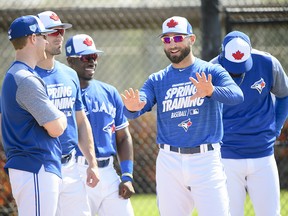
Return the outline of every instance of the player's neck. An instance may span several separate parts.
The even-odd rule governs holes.
[[[83,89],[87,88],[89,85],[90,81],[85,80],[81,79],[79,79],[80,83],[80,88]]]
[[[37,63],[37,66],[41,68],[46,70],[50,70],[54,68],[54,60],[55,60],[54,56],[52,57],[47,56],[47,57],[46,59],[41,61]]]
[[[24,63],[33,69],[35,68],[37,63],[37,59],[33,57],[33,52],[29,53],[29,51],[22,50],[18,50],[17,52],[16,50],[15,60],[18,61],[19,61]]]

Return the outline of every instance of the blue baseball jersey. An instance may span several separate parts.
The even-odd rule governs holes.
[[[47,95],[44,83],[39,77],[35,75],[33,69],[21,62],[16,61],[10,67],[5,76],[2,87],[1,107],[2,115],[2,132],[4,149],[7,159],[5,167],[6,169],[11,168],[30,172],[34,173],[38,173],[43,164],[46,172],[51,172],[61,177],[61,145],[58,139],[50,137],[43,126],[46,123],[59,118],[63,115],[53,104],[49,99]]]
[[[48,95],[50,99],[58,109],[65,113],[67,118],[67,127],[63,134],[59,137],[62,147],[62,154],[65,155],[70,153],[78,144],[78,132],[76,118],[76,111],[80,111],[84,108],[82,102],[81,96],[81,92],[79,80],[76,72],[71,68],[63,64],[58,61],[55,61],[54,68],[51,70],[47,70],[37,67],[36,66],[35,70],[38,74],[44,81],[47,89]]]
[[[92,128],[93,136],[94,140],[96,157],[99,158],[104,157],[108,157],[112,155],[116,155],[116,139],[115,132],[128,126],[129,124],[126,118],[123,113],[123,103],[121,98],[116,88],[110,85],[97,80],[91,80],[88,87],[82,90],[82,99],[85,109],[86,114],[88,118]],[[81,151],[77,147],[77,155],[82,155]]]
[[[244,96],[244,102],[235,106],[224,105],[223,110],[224,133],[223,142],[221,147],[222,157],[225,158],[239,159],[244,158],[255,158],[264,157],[273,154],[274,150],[274,143],[276,139],[275,108],[271,93],[272,93],[278,98],[283,98],[288,96],[288,81],[281,65],[276,58],[269,54],[253,49],[252,51],[253,65],[252,69],[239,78],[232,78],[239,84]],[[212,60],[212,62],[221,64],[221,57],[217,57]],[[285,112],[287,116],[288,110],[281,110]]]
[[[157,144],[167,144],[178,147],[194,147],[206,143],[217,143],[221,141],[223,135],[222,112],[223,103],[232,104],[237,104],[243,102],[243,95],[240,89],[231,78],[226,70],[219,65],[214,65],[198,58],[196,58],[194,63],[190,66],[183,69],[176,69],[171,65],[160,71],[149,76],[148,80],[144,84],[140,91],[142,100],[147,102],[144,108],[138,112],[130,112],[125,108],[125,115],[129,118],[134,118],[151,110],[153,106],[157,103]],[[199,98],[190,101],[190,97],[196,92],[196,88],[189,79],[190,76],[196,79],[196,72],[204,72],[208,77],[208,73],[212,75],[212,82],[214,86],[214,91],[211,97]]]

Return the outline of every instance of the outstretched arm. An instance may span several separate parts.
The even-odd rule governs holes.
[[[221,82],[218,81],[219,86],[217,85],[214,86],[212,83],[212,75],[208,73],[208,80],[204,72],[202,72],[201,75],[197,72],[196,75],[197,79],[196,79],[192,77],[189,78],[192,83],[193,83],[197,90],[195,94],[191,96],[191,100],[194,100],[195,98],[204,97],[211,97],[211,99],[218,101],[224,104],[231,105],[235,105],[243,102],[244,100],[243,92],[242,91],[232,79],[229,75],[228,73],[222,73],[222,76],[218,77],[218,80],[221,79]]]

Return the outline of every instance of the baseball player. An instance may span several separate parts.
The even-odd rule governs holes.
[[[38,14],[38,16],[46,28],[58,30],[55,32],[46,36],[49,43],[46,48],[47,59],[38,63],[35,69],[39,76],[45,81],[48,95],[53,102],[59,109],[65,113],[67,117],[68,125],[63,135],[59,137],[62,147],[62,168],[63,182],[61,187],[57,212],[56,216],[60,215],[79,216],[90,215],[90,210],[86,190],[75,162],[76,147],[79,145],[79,147],[87,159],[88,165],[86,170],[87,174],[86,184],[90,187],[95,187],[99,180],[97,164],[94,149],[94,145],[91,127],[85,113],[81,97],[81,91],[78,77],[76,72],[69,67],[55,60],[55,56],[61,54],[65,30],[73,25],[66,23],[62,23],[57,14],[51,11],[45,11]]]
[[[223,41],[221,54],[212,60],[213,63],[220,63],[229,73],[242,90],[245,98],[244,102],[235,106],[224,105],[223,112],[224,133],[223,142],[221,149],[224,167],[226,172],[230,202],[231,215],[236,216],[244,216],[244,204],[246,196],[246,191],[249,193],[254,209],[256,215],[267,216],[276,216],[280,215],[280,192],[278,171],[274,155],[274,145],[276,138],[280,135],[281,129],[287,117],[288,111],[288,79],[279,61],[274,57],[268,53],[251,48],[251,43],[249,37],[241,31],[233,31],[226,35]],[[271,93],[275,95],[275,104],[273,101]]]
[[[192,33],[192,27],[185,17],[174,16],[164,21],[160,37],[164,45],[164,51],[171,63],[165,68],[149,76],[140,91],[130,88],[121,94],[125,107],[124,114],[130,118],[135,118],[151,110],[157,102],[157,143],[160,149],[156,163],[156,186],[158,206],[161,216],[190,215],[196,206],[200,216],[225,216],[229,215],[229,202],[226,184],[226,178],[221,161],[219,143],[223,136],[222,113],[222,103],[232,105],[243,103],[243,95],[240,89],[225,70],[219,65],[214,65],[193,56],[192,47],[196,40],[196,36]]]
[[[1,108],[1,117],[2,135],[5,153],[7,160],[5,168],[8,172],[12,190],[12,193],[17,205],[19,215],[40,216],[48,216],[55,215],[56,211],[61,180],[61,145],[58,138],[64,131],[67,125],[67,120],[65,115],[54,106],[47,95],[43,81],[36,75],[34,69],[38,61],[45,59],[46,34],[55,32],[45,28],[39,19],[36,16],[29,15],[16,18],[9,27],[8,36],[15,49],[15,61],[13,62],[5,75],[2,87]]]
[[[97,65],[98,56],[102,54],[102,51],[96,49],[95,43],[89,35],[83,34],[79,34],[69,38],[66,43],[65,47],[68,64],[77,72],[80,82],[82,94],[82,100],[85,106],[85,110],[92,127],[98,166],[101,180],[95,188],[86,187],[89,198],[91,211],[91,215],[108,216],[130,216],[134,215],[132,206],[129,198],[135,193],[132,183],[133,177],[133,150],[132,139],[128,127],[128,122],[126,118],[123,114],[123,103],[119,94],[115,87],[97,80],[92,79]],[[78,149],[76,156],[79,169],[84,179],[86,178],[86,172],[87,162]],[[119,160],[122,173],[121,179],[119,178],[113,165],[113,156],[117,155]]]

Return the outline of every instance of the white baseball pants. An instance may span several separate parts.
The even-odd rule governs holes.
[[[86,194],[85,184],[82,180],[77,165],[75,161],[74,152],[71,160],[66,164],[62,165],[62,183],[60,189],[60,193],[57,211],[56,216],[91,216],[87,193]]]
[[[59,193],[59,189],[61,182],[61,178],[51,172],[47,172],[44,170],[44,166],[42,166],[38,174],[33,173],[9,168],[9,175],[12,191],[13,196],[16,202],[19,216],[48,216],[55,215],[57,207]]]
[[[226,178],[220,156],[219,143],[217,148],[214,147],[214,151],[208,151],[204,153],[184,154],[172,152],[168,150],[160,149],[159,152],[156,163],[156,186],[158,207],[161,216],[173,216],[177,215],[186,216],[190,216],[193,211],[194,207],[196,207],[199,216],[209,216],[213,215],[222,216],[229,216],[229,201],[226,183]]]
[[[272,155],[267,157],[251,159],[222,159],[227,177],[228,190],[230,201],[230,210],[232,216],[244,216],[244,205],[246,197],[246,188],[251,199],[254,209],[256,216],[280,216],[280,189],[279,182],[278,171],[274,155]]]
[[[99,216],[134,216],[134,213],[130,199],[124,199],[120,197],[118,193],[119,189],[120,179],[115,170],[113,164],[113,158],[111,155],[108,167],[98,168],[99,172],[100,180],[95,188],[91,188],[86,185],[86,189],[88,194],[89,202],[91,210],[91,215],[94,216],[97,214]],[[80,172],[82,177],[83,182],[86,182],[86,173],[87,165],[79,163],[77,163]]]

